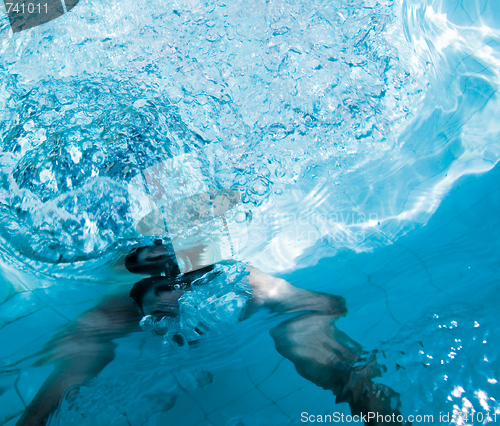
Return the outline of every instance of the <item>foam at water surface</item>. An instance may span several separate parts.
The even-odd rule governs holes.
[[[27,256],[51,261],[90,258],[137,238],[128,225],[127,199],[120,194],[121,188],[140,168],[185,150],[202,149],[221,185],[241,190],[244,203],[263,207],[267,217],[282,209],[304,218],[313,228],[287,256],[293,257],[325,235],[334,248],[372,249],[359,243],[381,223],[389,239],[428,219],[456,179],[464,174],[488,170],[498,160],[498,127],[491,121],[497,108],[498,25],[488,17],[492,2],[478,3],[468,11],[444,2],[327,2],[311,4],[297,2],[208,3],[192,2],[157,4],[153,10],[145,3],[83,3],[59,20],[11,37],[4,26],[3,56],[2,203],[3,224],[17,222],[1,230],[11,245],[19,233],[33,235],[33,240],[15,248]],[[275,231],[256,244],[278,262],[280,255],[269,243],[277,236],[279,246],[290,243],[283,235],[290,225],[274,217]],[[291,191],[315,197],[299,212]],[[345,219],[354,215],[377,218],[362,227]],[[66,206],[64,199],[73,199],[80,192],[95,205],[76,202]],[[333,212],[343,215],[333,225],[323,218]],[[246,254],[262,264],[254,250]],[[255,234],[266,229],[254,222]],[[290,261],[276,269],[291,267]],[[254,219],[263,220],[255,210]]]
[[[54,243],[53,253],[41,253],[36,241],[31,244],[33,251],[48,259],[91,257],[133,236],[127,233],[125,213],[127,201],[118,196],[109,207],[70,206],[80,217],[69,219],[66,206],[46,206],[62,193],[72,193],[85,185],[107,176],[120,185],[146,163],[152,164],[157,157],[171,155],[211,143],[207,156],[215,161],[215,171],[221,184],[243,191],[243,202],[259,205],[265,202],[275,205],[280,195],[304,177],[302,192],[310,192],[307,186],[341,184],[344,176],[384,156],[394,145],[398,134],[418,107],[425,81],[422,70],[413,72],[393,43],[397,33],[396,4],[368,2],[306,4],[291,2],[265,2],[244,3],[190,2],[177,5],[159,4],[153,10],[144,3],[123,3],[113,6],[96,2],[82,4],[56,26],[49,24],[17,36],[21,45],[35,45],[14,50],[12,37],[3,42],[5,79],[3,145],[4,173],[13,173],[15,180],[6,189],[4,207],[15,214],[27,233],[42,233]],[[101,187],[86,187],[83,192],[99,202],[104,191],[117,192],[104,181]],[[42,223],[31,217],[33,212],[49,208],[57,218]],[[332,194],[328,204],[346,210],[346,200]],[[31,49],[39,64],[36,69],[29,65],[29,53],[23,49]],[[92,243],[82,241],[84,233],[96,234]]]

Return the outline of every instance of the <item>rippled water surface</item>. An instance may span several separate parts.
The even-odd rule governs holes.
[[[52,335],[116,283],[133,283],[116,259],[132,245],[152,242],[135,231],[127,185],[141,170],[184,153],[198,157],[213,185],[239,191],[248,226],[248,243],[237,257],[270,273],[279,274],[298,286],[346,296],[350,313],[338,326],[369,349],[379,349],[379,360],[388,370],[382,381],[401,393],[404,413],[499,412],[497,304],[498,263],[499,155],[500,3],[495,0],[307,1],[284,0],[148,2],[82,0],[69,14],[34,29],[13,34],[2,10],[0,21],[0,336],[5,343],[0,351],[0,423],[13,424],[51,369],[19,361],[37,352]],[[119,343],[117,359],[87,388],[63,406],[53,424],[161,424],[168,419],[184,425],[234,425],[299,424],[300,411],[332,411],[334,397],[304,380],[275,352],[261,315],[237,326],[228,337],[239,349],[233,352],[222,337],[214,343],[218,356],[194,352],[173,361],[167,375],[158,339],[125,338]],[[209,384],[211,376],[235,378]],[[134,373],[123,374],[126,362],[134,366]],[[78,410],[87,414],[85,420],[75,415]],[[464,424],[457,416],[449,421]]]

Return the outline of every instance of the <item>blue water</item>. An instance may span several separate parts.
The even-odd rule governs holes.
[[[36,353],[59,330],[92,305],[98,296],[135,282],[116,260],[133,244],[151,242],[133,231],[127,188],[128,181],[142,169],[186,152],[198,155],[218,185],[240,191],[248,216],[249,242],[238,258],[301,287],[345,296],[350,313],[337,326],[369,350],[378,350],[377,361],[388,369],[379,381],[401,393],[402,414],[433,414],[437,425],[439,413],[460,411],[469,418],[449,418],[453,424],[480,424],[471,413],[499,413],[498,307],[499,255],[499,167],[500,3],[492,0],[323,1],[171,2],[154,4],[144,1],[114,3],[88,0],[60,18],[34,29],[12,35],[5,12],[0,14],[0,340],[0,423],[13,425],[50,372],[51,365],[36,367],[28,356]],[[213,353],[190,351],[167,358],[159,336],[132,336],[118,340],[117,357],[95,380],[62,406],[52,424],[243,425],[300,424],[300,413],[350,412],[346,404],[334,405],[334,396],[302,378],[275,350],[268,332],[274,321],[262,312],[213,340]]]

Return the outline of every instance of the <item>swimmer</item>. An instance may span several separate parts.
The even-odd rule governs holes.
[[[213,266],[180,275],[173,251],[159,241],[155,245],[136,249],[126,257],[125,266],[131,272],[153,275],[136,283],[131,291],[105,297],[94,307],[83,313],[53,338],[43,349],[43,356],[37,363],[54,362],[55,368],[17,422],[17,426],[44,426],[51,413],[57,409],[65,393],[70,387],[84,385],[99,374],[105,366],[113,360],[116,345],[113,340],[142,330],[139,324],[144,315],[159,317],[179,315],[179,299],[186,291],[190,291],[192,282],[211,270]],[[252,290],[252,295],[240,319],[244,320],[260,309],[266,309],[279,314],[298,313],[295,317],[286,320],[270,331],[278,352],[293,363],[298,373],[311,382],[336,395],[336,402],[348,402],[353,415],[371,412],[397,417],[400,413],[399,395],[390,388],[372,380],[382,374],[373,357],[367,360],[363,348],[335,326],[335,320],[347,313],[345,299],[339,296],[296,288],[286,281],[266,274],[253,267],[246,266],[247,278]],[[379,424],[372,420],[371,425]],[[402,424],[396,422],[383,424]]]

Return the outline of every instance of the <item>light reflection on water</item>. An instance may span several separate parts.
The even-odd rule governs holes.
[[[128,246],[140,239],[130,226],[125,185],[139,169],[188,149],[200,154],[220,185],[240,191],[250,217],[251,243],[241,257],[274,274],[294,268],[300,258],[302,267],[313,265],[326,256],[354,259],[356,253],[379,253],[427,224],[462,176],[486,173],[496,165],[500,156],[498,110],[500,23],[497,1],[406,0],[399,2],[249,2],[226,5],[193,1],[176,4],[177,15],[168,3],[151,8],[148,2],[124,2],[114,5],[93,1],[82,3],[71,13],[49,24],[13,36],[2,17],[0,112],[0,221],[2,272],[0,295],[3,324],[12,324],[34,313],[49,334],[75,316],[65,304],[84,311],[106,283],[129,279],[116,265],[115,251],[125,252]],[[414,336],[427,336],[435,352],[420,349],[412,354],[431,370],[402,363],[410,383],[418,384],[417,409],[425,410],[431,382],[442,391],[432,399],[438,409],[450,406],[472,414],[472,407],[495,407],[496,357],[484,354],[477,341],[468,350],[464,344],[472,328],[462,333],[459,320],[436,327],[430,318],[423,330],[411,329],[403,346],[415,344]],[[26,324],[19,322],[19,335],[33,334],[34,342],[25,337],[1,357],[12,361],[34,352],[49,335],[25,330]],[[494,334],[484,339],[486,348],[498,341],[490,314],[465,313]],[[403,298],[398,283],[384,282],[389,310]],[[349,291],[350,281],[329,285],[324,278],[306,285],[332,292]],[[463,257],[441,274],[467,274]],[[464,349],[477,363],[464,362],[457,372],[446,366],[463,358]],[[439,346],[438,336],[457,335],[447,347]],[[370,301],[359,293],[350,298],[357,307]],[[457,247],[452,234],[442,250],[449,253]],[[475,267],[484,270],[492,263],[487,259]],[[405,315],[390,312],[403,326]],[[74,263],[50,265],[61,257]],[[451,293],[438,278],[435,283]],[[465,383],[472,374],[477,382]],[[389,339],[386,345],[398,347]]]

